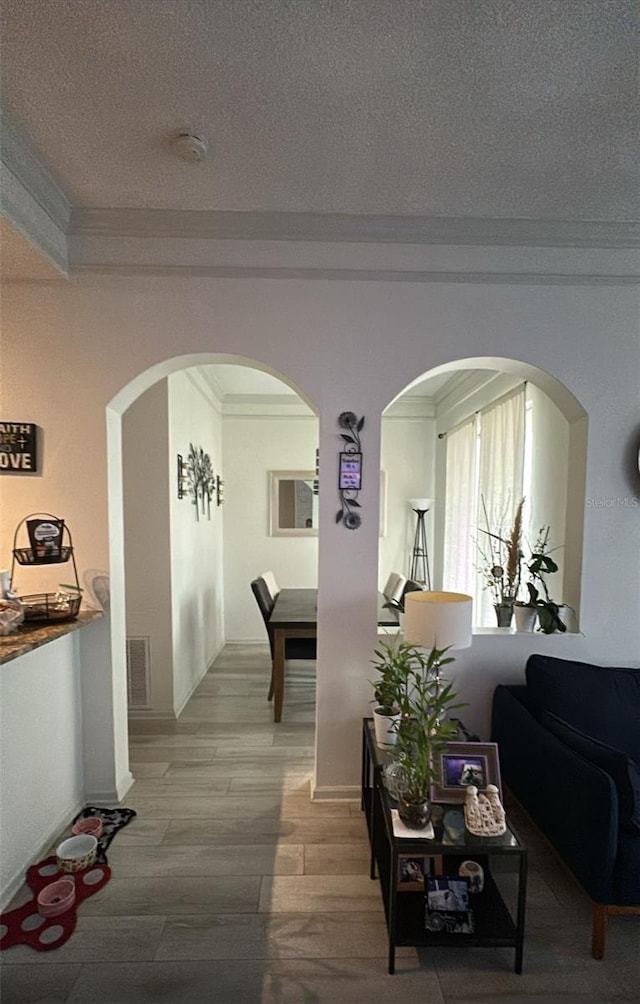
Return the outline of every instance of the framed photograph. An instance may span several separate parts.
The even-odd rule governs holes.
[[[439,755],[437,764],[439,779],[432,784],[431,793],[431,800],[435,802],[451,802],[460,803],[464,802],[467,786],[472,785],[476,786],[479,792],[485,792],[488,784],[494,784],[498,789],[501,802],[502,794],[499,764],[498,747],[496,743],[464,742],[450,742]]]
[[[425,888],[425,880],[430,873],[430,857],[419,855],[400,854],[398,858],[398,878],[397,887],[398,891],[406,891],[423,892]]]
[[[473,933],[474,929],[473,913],[469,908],[469,886],[468,879],[459,877],[435,876],[425,878],[425,926],[427,930],[437,933]]]

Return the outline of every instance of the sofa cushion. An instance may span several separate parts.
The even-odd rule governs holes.
[[[541,712],[540,723],[579,755],[607,773],[615,784],[618,796],[619,818],[620,831],[633,835],[640,835],[640,766],[629,756],[625,753],[585,735],[558,717],[548,712]]]
[[[640,669],[604,667],[540,655],[531,655],[524,670],[534,712],[539,717],[542,711],[551,712],[583,733],[630,755],[636,762],[640,762]]]

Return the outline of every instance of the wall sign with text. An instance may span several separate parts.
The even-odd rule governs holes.
[[[37,427],[34,423],[14,422],[0,422],[0,473],[33,473],[37,471]]]
[[[362,485],[362,451],[360,437],[360,433],[364,425],[364,416],[358,419],[354,412],[346,411],[340,414],[338,418],[338,425],[343,430],[340,434],[342,441],[342,449],[339,455],[339,468],[338,485],[341,507],[336,516],[336,523],[341,523],[348,529],[356,529],[361,526],[362,520],[360,513],[355,510],[360,510],[360,504],[357,497]]]

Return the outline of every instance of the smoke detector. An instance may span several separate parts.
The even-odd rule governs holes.
[[[186,132],[182,132],[175,136],[171,142],[171,146],[176,155],[186,162],[197,163],[205,160],[208,154],[209,146],[207,141],[204,137],[194,134]]]

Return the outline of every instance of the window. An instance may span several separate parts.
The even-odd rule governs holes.
[[[485,526],[511,528],[516,507],[525,492],[525,455],[529,461],[527,474],[531,476],[531,450],[526,447],[525,427],[530,428],[531,422],[525,423],[525,389],[523,385],[481,410],[449,432],[446,441],[446,495],[443,577],[443,588],[467,593],[474,598],[474,624],[478,626],[494,626],[496,622],[490,593],[483,589],[483,581],[477,570],[483,564],[478,549],[481,528]]]

